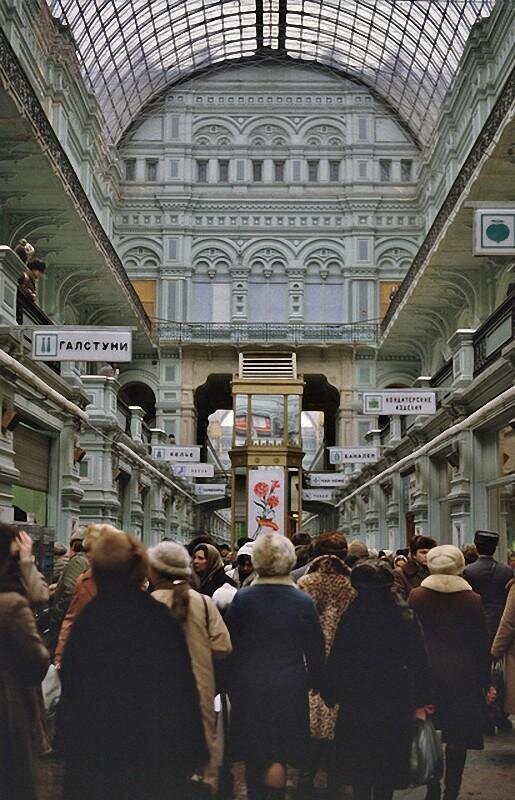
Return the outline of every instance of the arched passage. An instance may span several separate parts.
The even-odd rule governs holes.
[[[140,406],[145,411],[144,422],[150,427],[155,426],[156,408],[156,398],[154,392],[148,385],[141,382],[129,382],[120,389],[118,397],[124,403],[128,406]]]

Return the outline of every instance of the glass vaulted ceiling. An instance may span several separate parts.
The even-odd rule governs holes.
[[[454,77],[472,26],[491,12],[496,0],[167,0],[48,0],[51,12],[72,30],[83,71],[103,110],[111,137],[116,142],[153,96],[171,84],[209,66],[250,57],[288,57],[329,66],[363,82],[394,108],[416,139],[423,144],[427,143],[437,120],[442,101]]]

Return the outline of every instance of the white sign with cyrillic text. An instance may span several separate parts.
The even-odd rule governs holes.
[[[376,392],[363,392],[363,413],[373,415],[431,415],[436,413],[436,395],[434,391],[400,390],[391,390]]]
[[[379,452],[378,448],[355,447],[343,448],[329,447],[329,460],[331,464],[358,463],[376,463],[379,459]]]
[[[304,489],[302,492],[302,497],[303,501],[314,501],[331,503],[333,500],[333,492],[329,489]]]
[[[115,363],[132,361],[132,329],[85,326],[62,327],[48,326],[38,328],[32,332],[32,356],[33,360],[52,361],[103,361]]]
[[[215,484],[199,484],[195,485],[195,493],[200,496],[221,496],[225,495],[226,485],[224,484]]]
[[[174,462],[190,462],[195,463],[200,461],[200,446],[185,447],[165,445],[157,445],[152,447],[152,457],[159,460],[164,460]]]
[[[214,467],[212,464],[204,463],[172,463],[172,470],[176,476],[188,478],[193,477],[214,477]]]
[[[309,480],[311,487],[336,487],[345,485],[348,481],[348,476],[342,473],[309,473]]]

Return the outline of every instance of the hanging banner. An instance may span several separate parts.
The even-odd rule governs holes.
[[[283,535],[285,534],[285,520],[286,512],[285,503],[284,472],[283,468],[271,468],[267,469],[248,469],[248,534],[250,538],[254,539],[266,532],[273,532]]]
[[[315,501],[328,503],[332,503],[334,500],[334,496],[333,492],[329,489],[304,489],[302,493],[302,501]]]
[[[200,446],[183,447],[172,445],[158,445],[152,447],[151,457],[160,460],[164,460],[174,462],[200,462]]]
[[[200,496],[225,496],[226,488],[226,484],[195,484],[195,493]]]
[[[308,476],[311,487],[337,487],[345,485],[348,483],[348,476],[342,473],[310,473]]]
[[[329,447],[329,460],[331,464],[358,463],[367,463],[365,462],[376,463],[379,459],[379,448],[355,447],[343,448]]]
[[[174,475],[185,478],[202,477],[214,477],[214,468],[213,464],[203,463],[172,463],[172,468]]]
[[[117,363],[132,361],[132,330],[128,328],[81,326],[58,327],[54,326],[40,326],[32,332],[32,356],[33,360],[52,361],[95,361]]]
[[[431,415],[436,413],[436,393],[433,391],[410,389],[408,390],[393,390],[363,393],[363,413],[374,415],[412,415],[416,414]]]
[[[504,208],[490,208],[476,209],[474,215],[474,238],[473,251],[474,255],[494,254],[509,255],[515,254],[515,207],[506,207]]]

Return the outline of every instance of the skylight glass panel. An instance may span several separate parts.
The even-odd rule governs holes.
[[[424,143],[429,141],[443,99],[456,73],[472,26],[492,11],[495,0],[283,0],[156,0],[47,0],[52,13],[71,29],[76,45],[77,55],[86,83],[94,91],[103,110],[113,141],[118,141],[138,113],[172,81],[185,78],[201,67],[220,65],[226,60],[278,54],[325,64],[374,89],[396,112],[415,138]]]

